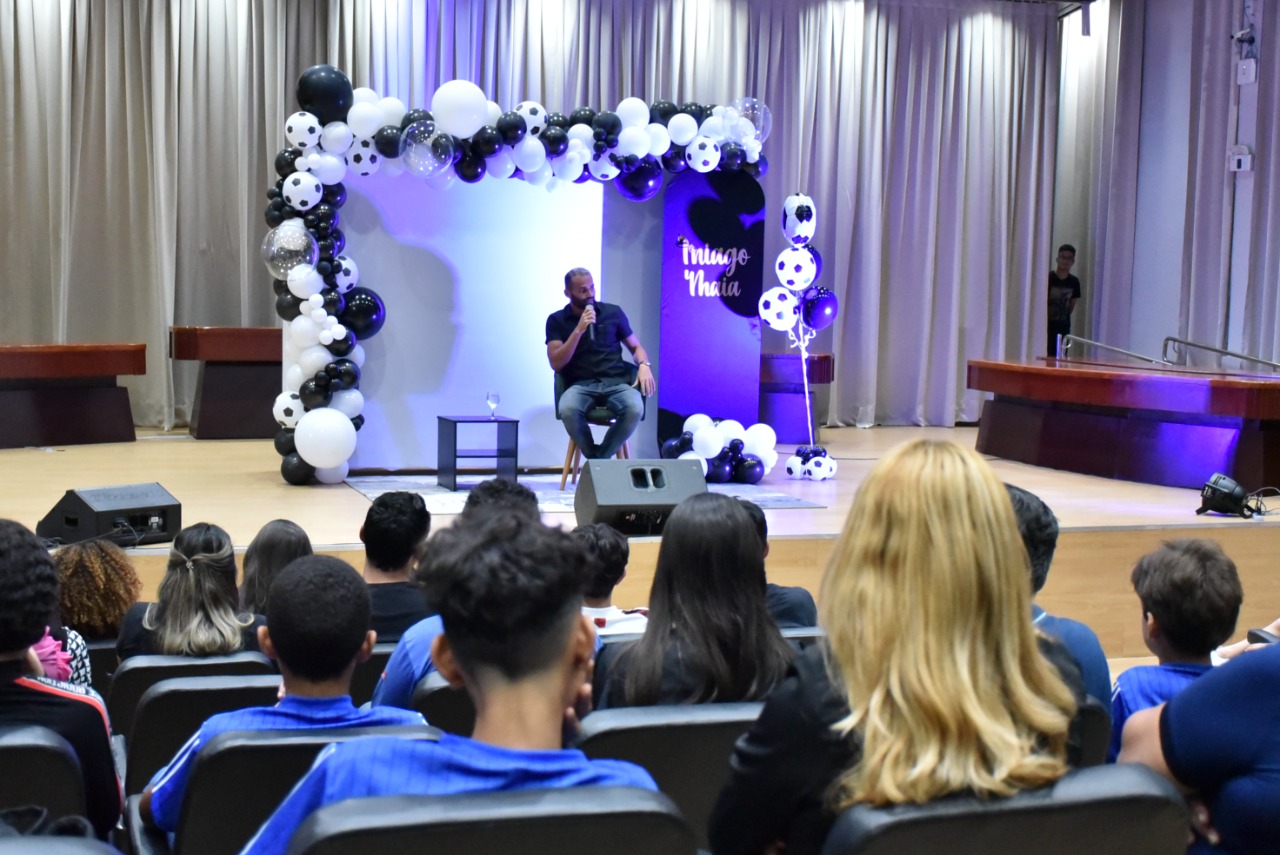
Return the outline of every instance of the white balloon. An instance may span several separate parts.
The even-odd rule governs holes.
[[[343,155],[350,146],[354,135],[349,127],[345,122],[335,121],[324,126],[320,138],[320,145],[324,150],[334,154]]]
[[[702,475],[705,479],[708,469],[708,464],[707,459],[700,457],[693,451],[689,451],[681,454],[677,459],[694,459],[700,462],[702,471]]]
[[[318,340],[319,328],[309,315],[303,314],[290,321],[290,337],[293,343],[301,350],[316,344]]]
[[[503,179],[510,178],[514,173],[516,165],[508,149],[503,148],[486,160],[487,174],[495,178]]]
[[[290,292],[300,299],[305,300],[320,293],[324,286],[323,278],[312,265],[300,265],[290,270],[286,281]]]
[[[619,134],[618,141],[615,151],[620,155],[634,155],[638,157],[643,157],[648,153],[651,143],[648,131],[644,126],[639,127],[627,127]]]
[[[335,341],[343,340],[348,334],[348,330],[346,326],[340,323],[335,323],[330,327],[329,331],[332,335]]]
[[[320,345],[325,346],[331,345],[335,339],[332,334],[328,329],[320,331],[319,340]]]
[[[686,418],[681,431],[694,434],[703,427],[715,424],[709,415],[699,413],[691,415]]]
[[[515,164],[527,175],[539,169],[546,162],[546,151],[543,145],[536,137],[527,136],[511,150]]]
[[[553,176],[550,162],[545,161],[542,165],[532,172],[524,174],[526,182],[534,186],[543,186],[549,183]]]
[[[593,177],[601,181],[607,181],[615,179],[620,171],[612,162],[607,154],[597,156],[588,162],[587,166]]]
[[[356,344],[346,357],[356,364],[358,367],[363,368],[366,356],[365,351],[362,345]]]
[[[695,432],[693,436],[692,451],[702,458],[712,458],[718,455],[725,445],[720,432],[715,425],[707,425]]]
[[[280,427],[290,429],[295,427],[304,412],[304,408],[296,391],[284,391],[279,394],[273,404],[273,415]]]
[[[347,124],[355,137],[372,137],[381,126],[382,114],[376,103],[364,103],[354,103],[347,115]]]
[[[327,152],[316,156],[316,162],[310,165],[309,171],[319,179],[322,184],[331,185],[339,183],[344,179],[347,169],[345,158],[339,155]]]
[[[300,308],[302,312],[309,314],[315,310],[323,308],[324,303],[324,299],[318,292],[308,297]]]
[[[487,101],[486,104],[487,109],[486,124],[490,126],[496,126],[497,123],[503,112],[500,106],[495,101]]]
[[[349,417],[331,407],[323,407],[306,412],[298,422],[295,431],[295,446],[302,459],[317,469],[335,467],[346,461],[356,448],[356,430]]]
[[[707,137],[717,142],[723,141],[727,138],[725,120],[718,116],[713,116],[703,122],[699,130],[699,134]]]
[[[344,389],[333,393],[331,402],[329,406],[344,414],[349,418],[353,418],[362,412],[364,404],[364,398],[359,389]]]
[[[643,127],[648,124],[650,115],[649,106],[641,99],[635,96],[624,99],[614,111],[622,121],[624,128]]]
[[[349,473],[349,463],[345,461],[334,467],[317,468],[315,472],[316,479],[321,483],[330,485],[343,483]]]
[[[400,99],[393,97],[386,97],[379,100],[377,104],[382,116],[380,127],[391,125],[398,128],[407,110],[406,106]]]
[[[746,430],[744,426],[736,420],[731,419],[727,419],[720,422],[717,428],[720,434],[722,441],[722,447],[727,447],[730,442],[735,439],[741,439],[745,440]]]
[[[589,124],[577,123],[570,126],[567,132],[571,147],[575,141],[579,142],[588,149],[591,149],[594,144],[594,130]]]
[[[568,154],[550,161],[553,174],[557,180],[572,181],[580,175],[583,167],[581,162]]]
[[[310,317],[317,327],[317,338],[320,331],[324,329],[324,325],[327,315],[326,311],[322,308],[315,308],[310,313]]]
[[[295,364],[290,366],[285,373],[285,384],[288,390],[292,392],[297,392],[305,380],[306,376],[299,365]]]
[[[652,123],[647,126],[647,130],[650,142],[648,154],[655,157],[660,157],[670,150],[671,143],[671,139],[667,128],[659,123]]]
[[[678,113],[669,120],[667,128],[672,143],[682,146],[688,145],[698,134],[698,123],[693,117],[685,113]]]
[[[355,88],[353,95],[353,103],[365,103],[376,104],[379,100],[378,94],[370,88],[366,87]]]
[[[772,427],[763,423],[757,423],[746,429],[744,437],[744,453],[755,454],[765,460],[765,453],[773,450],[776,443],[776,433]]]
[[[379,170],[380,174],[390,177],[395,177],[404,173],[406,169],[402,159],[398,157],[396,158],[382,158]]]
[[[767,474],[771,471],[778,462],[779,456],[777,451],[771,448],[759,454],[764,465]]]
[[[438,130],[462,138],[469,138],[485,124],[489,116],[488,102],[482,90],[473,83],[463,80],[451,80],[441,85],[433,95],[430,109]]]
[[[298,365],[305,378],[312,377],[318,372],[323,370],[327,364],[336,358],[323,345],[318,344],[302,349],[298,359]]]

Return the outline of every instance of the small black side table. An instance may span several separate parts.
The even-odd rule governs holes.
[[[512,481],[517,481],[518,419],[503,417],[475,416],[438,416],[438,485],[453,491],[457,491],[457,463],[459,459],[495,459],[497,477]],[[496,448],[458,448],[457,433],[460,425],[487,424],[496,426]]]

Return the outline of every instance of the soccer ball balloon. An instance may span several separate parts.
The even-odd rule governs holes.
[[[813,200],[804,194],[795,194],[787,197],[784,202],[782,214],[782,229],[789,242],[796,247],[808,244],[816,231],[816,215]]]
[[[802,291],[808,288],[813,282],[817,274],[816,264],[812,254],[804,248],[792,246],[784,249],[777,257],[775,271],[780,282],[784,286],[794,291]]]
[[[282,194],[285,200],[291,207],[300,212],[309,210],[321,201],[323,194],[323,184],[314,176],[304,172],[296,172],[285,179]]]
[[[685,151],[685,158],[689,167],[698,173],[706,173],[715,169],[720,162],[721,152],[719,144],[706,135],[699,135],[690,142]]]
[[[346,154],[348,170],[360,176],[368,176],[377,172],[380,166],[381,156],[377,151],[374,141],[368,137],[358,137],[352,143]]]
[[[793,455],[786,460],[785,467],[785,471],[788,478],[796,480],[805,478],[805,466],[800,457]]]
[[[277,397],[273,406],[273,415],[280,427],[287,429],[295,428],[304,410],[299,394],[295,392],[282,392]]]
[[[296,147],[305,149],[319,144],[322,130],[322,125],[316,116],[308,112],[300,111],[293,114],[286,120],[285,129],[285,135],[289,142]]]
[[[804,477],[816,481],[826,480],[834,477],[837,470],[837,464],[834,458],[824,457],[812,457],[807,463],[803,464]]]
[[[359,271],[357,265],[349,256],[339,255],[334,261],[336,286],[338,291],[343,294],[347,293],[359,283]]]
[[[800,303],[796,294],[782,287],[775,287],[765,292],[761,297],[758,305],[760,317],[770,328],[780,331],[787,331],[793,329],[800,317]]]
[[[524,118],[528,136],[538,137],[547,125],[547,112],[541,104],[533,101],[524,101],[517,104],[515,111]]]

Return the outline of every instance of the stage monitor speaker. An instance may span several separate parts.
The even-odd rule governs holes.
[[[36,534],[45,539],[67,544],[105,537],[122,546],[170,542],[181,528],[181,505],[173,496],[156,482],[108,487],[68,490],[36,527]]]
[[[672,509],[687,497],[708,490],[699,461],[690,459],[618,460],[585,460],[575,494],[575,512],[578,524],[606,523],[626,535],[653,535],[660,534]]]

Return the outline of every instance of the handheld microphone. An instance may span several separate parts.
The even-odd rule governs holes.
[[[596,339],[595,328],[595,322],[594,320],[588,329],[588,337],[592,344],[594,344]],[[587,305],[594,310],[595,306],[595,300],[590,300]]]

